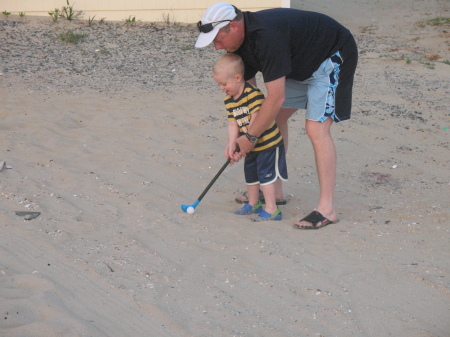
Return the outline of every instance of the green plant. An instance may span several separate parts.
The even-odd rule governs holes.
[[[104,24],[106,19],[107,18],[101,18],[99,21],[100,24]]]
[[[68,20],[72,20],[75,13],[73,9],[73,4],[72,7],[69,3],[69,0],[66,0],[67,6],[63,6],[62,9],[60,16],[65,18]]]
[[[383,54],[379,55],[379,57],[384,58],[390,58],[390,59],[398,61],[399,60],[405,60],[405,55],[402,54],[400,57],[396,57],[389,54]]]
[[[450,60],[446,60],[442,61],[442,63],[449,65],[450,65]]]
[[[435,17],[437,18],[430,19],[425,22],[428,24],[434,26],[450,25],[450,17]]]
[[[91,26],[92,25],[94,21],[95,15],[91,18],[90,16],[88,19],[88,25]]]
[[[60,40],[66,42],[76,44],[78,44],[79,41],[87,36],[86,34],[81,34],[75,33],[71,30],[70,29],[65,32],[59,35]]]
[[[19,15],[22,19],[25,15],[25,13],[24,12],[20,12]]]
[[[421,61],[420,63],[427,67],[429,69],[435,69],[435,65],[434,63]]]
[[[126,24],[129,26],[134,26],[136,22],[136,18],[135,17],[131,17],[131,16],[130,14],[129,18],[125,19]]]
[[[185,51],[193,49],[193,46],[189,45],[185,45],[181,47],[181,50]]]
[[[56,22],[60,16],[59,9],[55,8],[55,10],[47,13],[51,16],[53,22]]]
[[[12,12],[7,12],[6,10],[1,13],[4,15],[7,19],[8,17],[11,13]]]

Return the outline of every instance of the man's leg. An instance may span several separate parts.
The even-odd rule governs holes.
[[[280,131],[284,141],[285,150],[287,153],[288,149],[288,120],[297,109],[293,108],[284,108],[282,107],[277,115],[277,116],[275,120]]]
[[[334,209],[334,194],[336,179],[336,164],[337,158],[334,143],[330,131],[333,120],[329,117],[324,123],[310,120],[306,120],[306,131],[312,143],[315,155],[316,166],[320,188],[320,196],[318,205],[316,210],[329,220],[334,222],[334,221],[338,220],[337,215]],[[297,225],[304,226],[310,226],[311,223],[304,221],[296,223]]]
[[[279,112],[275,120],[282,136],[284,143],[286,154],[288,149],[288,120],[293,114],[297,109],[293,108],[284,108],[282,107]],[[275,195],[277,200],[280,200],[284,198],[284,195],[282,187],[282,181],[278,178],[275,183]]]

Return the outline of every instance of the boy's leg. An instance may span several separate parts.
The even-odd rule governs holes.
[[[288,178],[285,149],[283,143],[280,146],[262,153],[258,155],[258,174],[265,200],[265,211],[270,214],[276,213],[278,209],[276,202],[277,198],[276,199],[277,184],[281,184],[283,180],[287,181]]]
[[[252,218],[252,221],[258,222],[272,220],[278,221],[282,219],[282,215],[281,210],[277,207],[276,198],[276,182],[286,180],[288,179],[284,146],[282,143],[280,146],[263,152],[258,155],[258,175],[259,179],[266,203],[264,211],[257,216]]]
[[[282,180],[278,178],[275,182],[274,184],[275,186],[275,195],[276,201],[285,201],[284,198],[282,182]],[[280,202],[279,204],[281,204]]]
[[[257,156],[251,153],[245,158],[244,167],[244,173],[247,186],[247,191],[248,201],[243,203],[244,205],[233,213],[239,215],[258,214],[262,212],[262,208],[261,203],[259,199],[259,190],[260,186],[258,178],[257,169]]]
[[[247,203],[251,206],[256,206],[259,202],[259,190],[260,186],[258,178],[257,169],[257,156],[251,153],[245,158],[244,163],[244,174],[247,186],[247,193],[248,199]]]
[[[252,185],[247,185],[247,188],[248,202],[251,206],[255,206],[258,204],[259,200],[259,194],[260,184],[256,184]]]
[[[265,206],[264,210],[268,213],[270,214],[274,214],[277,210],[276,200],[275,196],[275,192],[276,188],[275,187],[275,183],[271,183],[271,184],[262,185],[261,187],[264,195],[265,201]],[[279,179],[277,179],[277,181],[282,181]]]

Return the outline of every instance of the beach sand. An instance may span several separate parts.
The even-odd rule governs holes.
[[[260,224],[232,214],[238,206],[233,199],[245,189],[242,162],[227,168],[191,216],[181,211],[180,205],[193,203],[226,160],[223,153],[227,135],[222,93],[212,80],[209,70],[220,53],[211,48],[193,49],[197,33],[193,26],[138,23],[132,28],[122,23],[51,22],[49,18],[11,17],[0,22],[0,206],[0,337],[122,336],[450,336],[450,267],[449,184],[450,26],[426,24],[426,20],[450,16],[448,1],[342,1],[339,7],[322,0],[297,2],[300,8],[334,14],[353,31],[361,53],[355,81],[353,119],[332,127],[338,155],[336,207],[341,221],[318,231],[298,231],[291,225],[317,206],[318,185],[312,149],[304,129],[304,114],[301,110],[290,120],[289,181],[285,186],[288,204],[282,207],[283,221]],[[62,42],[60,36],[68,30],[87,35],[76,44]],[[31,220],[15,212],[40,212]]]

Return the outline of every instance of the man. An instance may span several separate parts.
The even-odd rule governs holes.
[[[307,109],[305,128],[313,146],[320,188],[320,195],[317,208],[293,226],[299,229],[318,229],[337,222],[338,218],[333,203],[336,178],[336,152],[330,129],[333,122],[339,122],[350,118],[353,80],[358,54],[355,41],[349,30],[331,18],[322,14],[292,9],[277,8],[254,12],[242,12],[232,5],[225,3],[215,3],[207,9],[198,25],[200,33],[195,47],[204,47],[213,42],[215,48],[240,55],[246,64],[245,80],[256,84],[255,76],[258,71],[262,72],[267,92],[266,99],[247,134],[236,139],[241,155],[245,156],[255,145],[258,138],[275,118],[284,139],[286,151],[288,147],[288,119],[298,109]],[[282,194],[281,181],[277,181],[277,198]]]

